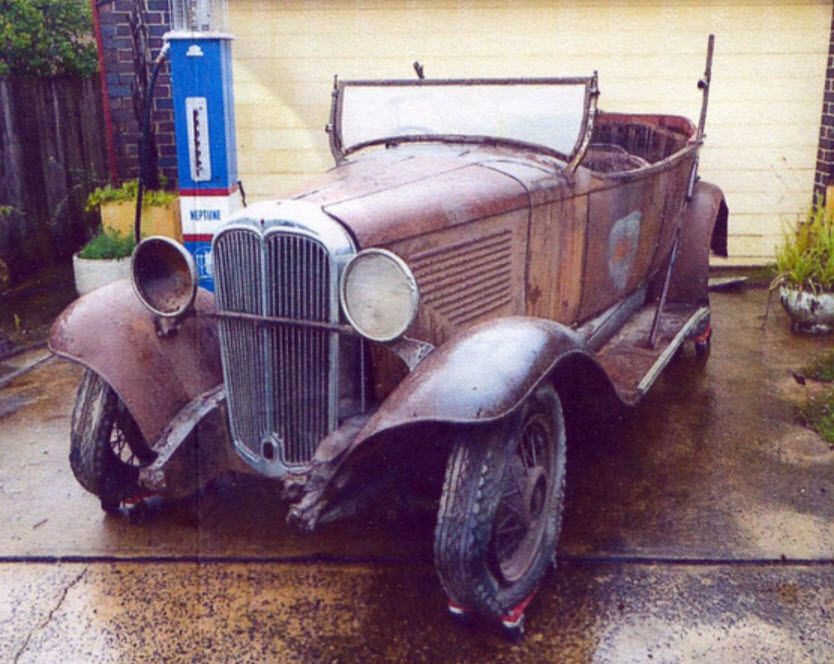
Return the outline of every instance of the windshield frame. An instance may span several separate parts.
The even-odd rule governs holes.
[[[327,129],[329,135],[331,152],[337,164],[344,162],[348,156],[364,149],[376,146],[394,147],[399,144],[429,142],[489,145],[504,145],[543,153],[565,162],[571,173],[577,167],[588,146],[592,134],[598,95],[597,72],[591,76],[583,77],[437,79],[393,79],[340,81],[337,76],[334,81],[330,119]],[[550,146],[504,137],[474,134],[415,134],[383,136],[346,146],[343,141],[342,124],[346,89],[352,87],[408,87],[417,88],[427,86],[439,87],[444,86],[527,86],[584,86],[583,116],[579,124],[579,133],[571,151],[566,154]]]

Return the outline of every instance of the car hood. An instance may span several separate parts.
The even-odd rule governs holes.
[[[498,148],[438,145],[411,145],[372,153],[338,166],[330,171],[316,186],[292,198],[320,205],[325,212],[347,226],[362,247],[386,245],[405,238],[530,206],[531,192],[541,188],[541,182],[561,179],[558,162],[546,162],[534,155],[519,154]]]

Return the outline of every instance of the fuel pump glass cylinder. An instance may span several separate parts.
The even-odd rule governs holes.
[[[172,22],[174,31],[193,32],[227,32],[228,25],[227,0],[172,0]]]

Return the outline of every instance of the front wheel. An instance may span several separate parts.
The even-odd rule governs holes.
[[[565,430],[560,402],[551,385],[543,385],[530,395],[514,415],[501,422],[469,427],[458,434],[449,459],[435,534],[435,561],[442,585],[455,605],[483,615],[503,616],[526,600],[536,589],[554,560],[563,509],[566,454]]]
[[[86,370],[79,386],[71,424],[70,464],[75,477],[84,488],[99,497],[103,509],[110,513],[117,513],[122,502],[141,495],[142,490],[138,482],[140,468],[150,464],[157,456],[147,443],[129,412],[113,389],[95,372]]]

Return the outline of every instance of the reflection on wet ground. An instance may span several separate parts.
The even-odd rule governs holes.
[[[570,441],[566,510],[557,566],[528,610],[528,633],[522,645],[507,644],[492,624],[457,627],[448,618],[432,562],[433,506],[429,495],[406,494],[404,501],[391,500],[401,485],[380,497],[379,507],[306,536],[284,525],[285,509],[271,483],[254,477],[225,476],[188,501],[156,505],[141,524],[103,516],[95,499],[74,483],[67,461],[67,429],[79,369],[58,359],[49,361],[0,390],[0,530],[0,585],[6,598],[0,602],[0,661],[32,662],[149,661],[446,662],[831,662],[834,658],[830,620],[834,605],[834,453],[817,437],[794,424],[794,404],[804,393],[789,373],[833,340],[791,336],[779,311],[762,330],[765,291],[745,290],[713,294],[714,339],[711,358],[702,366],[689,348],[677,357],[638,408],[589,414],[580,434]],[[418,503],[418,509],[403,514],[400,504]]]

